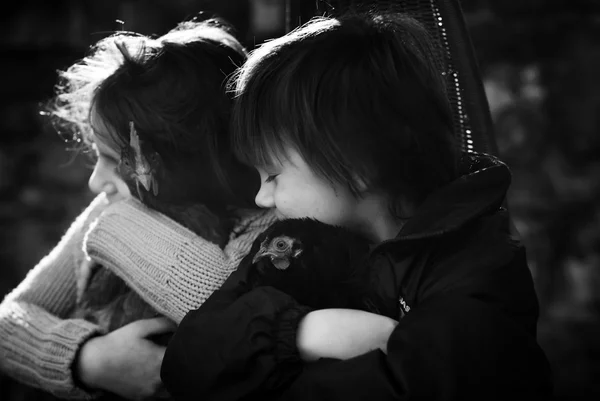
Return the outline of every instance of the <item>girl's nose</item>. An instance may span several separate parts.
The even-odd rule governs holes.
[[[271,208],[275,206],[274,202],[273,191],[273,186],[268,184],[266,185],[263,183],[255,198],[256,205],[262,208]]]
[[[89,180],[88,185],[91,191],[95,194],[99,194],[103,192],[107,194],[107,195],[111,195],[117,192],[117,188],[111,176],[113,176],[103,165],[102,163],[98,162],[94,168]]]

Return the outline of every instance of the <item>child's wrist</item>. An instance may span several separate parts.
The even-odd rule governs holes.
[[[309,362],[320,358],[347,359],[378,349],[387,354],[387,343],[398,322],[387,317],[359,310],[345,309],[320,309],[306,315],[299,324],[297,338],[297,346],[301,360]]]
[[[98,388],[97,378],[99,370],[101,372],[100,363],[101,359],[100,357],[102,353],[98,351],[97,343],[102,340],[100,335],[92,337],[82,344],[81,347],[77,353],[73,366],[73,378],[76,385],[89,392],[94,391]]]
[[[313,312],[307,314],[300,320],[297,328],[296,341],[296,346],[300,358],[306,362],[312,362],[317,360],[321,357],[314,350],[314,337],[311,328],[318,324],[315,320],[318,320],[318,314],[312,313]]]

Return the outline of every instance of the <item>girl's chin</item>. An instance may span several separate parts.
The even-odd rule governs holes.
[[[107,195],[106,198],[109,204],[111,204],[118,201],[126,199],[127,198],[123,196],[118,194],[116,195]]]

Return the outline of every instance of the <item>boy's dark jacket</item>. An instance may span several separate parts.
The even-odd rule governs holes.
[[[546,357],[535,340],[539,308],[524,248],[510,233],[507,212],[501,206],[510,183],[510,171],[503,163],[489,156],[470,154],[462,158],[462,177],[430,196],[394,239],[376,246],[369,257],[378,292],[400,320],[388,343],[388,355],[377,350],[346,361],[326,360],[305,364],[300,362],[295,345],[295,333],[298,322],[307,311],[287,295],[267,286],[243,293],[244,271],[239,270],[199,309],[187,314],[167,348],[161,371],[163,382],[176,400],[354,400],[518,400],[549,399],[551,394],[551,373]]]

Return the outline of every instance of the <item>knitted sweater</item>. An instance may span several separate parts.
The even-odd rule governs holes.
[[[99,195],[75,221],[55,248],[32,269],[22,283],[9,294],[0,305],[0,370],[21,382],[50,392],[61,398],[80,399],[93,397],[74,383],[71,368],[78,349],[91,336],[101,332],[99,327],[84,320],[70,318],[75,306],[77,289],[76,270],[86,259],[85,248],[91,257],[118,274],[147,302],[159,312],[178,323],[189,310],[199,307],[214,289],[218,288],[249,250],[256,236],[275,220],[274,214],[269,211],[247,213],[233,230],[229,242],[224,249],[199,237],[166,217],[143,206],[139,201],[129,200],[108,206],[105,196]]]
[[[90,257],[111,270],[120,277],[159,313],[179,323],[190,310],[197,309],[225,280],[237,267],[240,262],[249,251],[256,237],[277,219],[274,210],[246,211],[232,231],[227,245],[222,249],[217,245],[201,237],[162,214],[148,208],[134,198],[111,205],[93,225],[85,239],[85,249]]]

